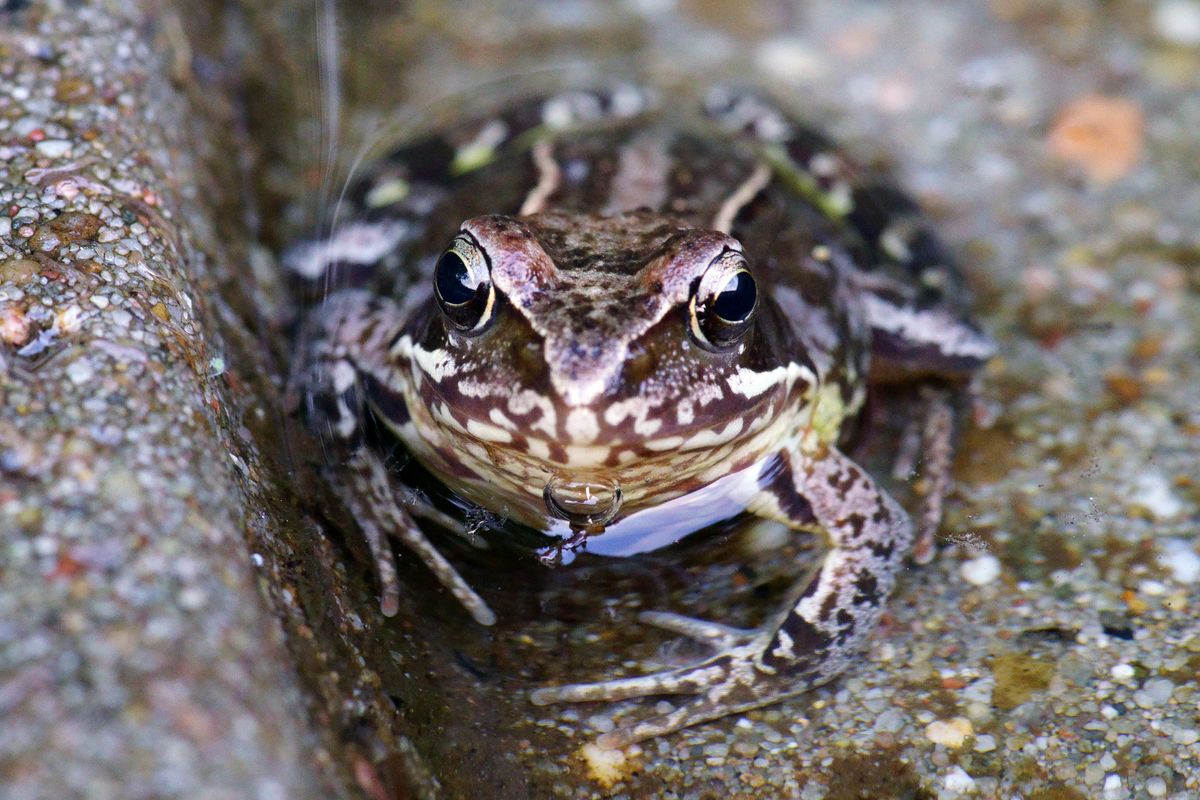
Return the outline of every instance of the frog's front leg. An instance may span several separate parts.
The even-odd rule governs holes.
[[[597,700],[612,700],[660,694],[699,695],[676,710],[603,735],[598,741],[603,747],[618,747],[716,718],[773,703],[831,680],[845,669],[867,635],[875,628],[912,540],[911,522],[903,509],[854,462],[830,445],[812,441],[787,448],[768,461],[759,476],[760,489],[751,504],[751,512],[782,521],[796,529],[823,531],[831,546],[817,574],[800,587],[781,611],[758,630],[741,630],[671,614],[643,614],[641,620],[712,645],[717,652],[698,664],[639,677],[539,689],[530,696],[535,704]]]
[[[387,354],[403,323],[403,316],[391,301],[363,291],[345,291],[333,294],[307,322],[299,340],[296,368],[289,391],[293,404],[301,406],[308,426],[318,435],[330,461],[329,482],[353,516],[369,546],[381,588],[381,612],[386,616],[397,614],[400,590],[394,558],[388,539],[394,537],[419,557],[480,625],[493,625],[496,615],[426,537],[400,499],[395,485],[382,458],[364,440],[364,423],[370,407],[385,404],[395,413],[403,402],[397,390],[399,373]]]

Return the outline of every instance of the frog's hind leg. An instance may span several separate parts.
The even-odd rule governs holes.
[[[659,694],[699,695],[676,710],[602,736],[601,746],[619,746],[733,713],[770,704],[831,680],[846,668],[868,634],[875,627],[911,542],[911,524],[903,509],[856,464],[831,446],[816,443],[789,447],[768,463],[759,476],[760,489],[750,507],[755,513],[782,521],[796,529],[823,531],[831,546],[819,570],[796,590],[782,610],[757,631],[743,631],[672,615],[652,614],[647,621],[713,645],[715,654],[694,665],[626,679],[539,689],[530,698],[537,704],[594,700],[613,700]]]

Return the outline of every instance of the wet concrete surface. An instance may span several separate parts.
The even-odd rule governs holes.
[[[136,3],[0,5],[0,719],[0,795],[6,798],[320,797],[331,783],[305,756],[316,745],[280,626],[265,604],[245,534],[272,514],[246,496],[256,477],[255,448],[241,420],[267,412],[226,369],[231,343],[215,330],[230,307],[214,288],[244,248],[245,232],[221,219],[207,178],[204,121],[180,89],[192,82],[180,17],[166,9],[152,14]]]

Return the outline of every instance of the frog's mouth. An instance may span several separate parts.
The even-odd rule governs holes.
[[[799,407],[783,407],[783,398],[767,398],[746,408],[744,414],[706,426],[655,428],[656,435],[639,435],[627,419],[612,427],[604,419],[617,419],[620,415],[592,411],[583,423],[577,409],[573,409],[554,427],[544,415],[470,414],[443,401],[424,404],[412,416],[421,432],[415,446],[440,441],[437,455],[451,483],[469,473],[479,479],[480,491],[522,496],[525,504],[543,505],[552,517],[586,525],[605,525],[619,514],[689,493],[758,461],[781,446],[782,441],[796,429]]]
[[[686,494],[754,463],[774,451],[806,421],[808,377],[783,366],[762,372],[737,367],[718,384],[690,385],[680,398],[636,395],[572,406],[549,385],[498,380],[494,371],[481,364],[469,366],[444,360],[450,355],[411,347],[414,368],[406,373],[403,385],[409,419],[395,429],[413,452],[443,480],[489,508],[505,503],[560,518],[578,512],[600,524],[619,509],[621,515]]]

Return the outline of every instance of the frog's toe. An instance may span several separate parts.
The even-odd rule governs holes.
[[[533,691],[529,697],[535,705],[546,705],[564,702],[612,701],[662,694],[692,694],[700,692],[725,678],[727,674],[726,667],[711,660],[702,665],[668,670],[641,676],[589,683],[570,684],[554,687],[544,687]]]
[[[638,620],[644,624],[663,629],[708,645],[717,650],[728,650],[745,644],[762,633],[758,630],[738,628],[670,612],[646,611],[638,614]]]
[[[763,706],[802,692],[814,685],[811,676],[783,675],[763,665],[763,633],[727,627],[662,612],[647,612],[648,621],[686,635],[696,634],[709,644],[722,639],[741,642],[734,647],[723,647],[712,657],[692,666],[666,670],[642,676],[598,682],[539,688],[530,694],[532,702],[538,705],[567,702],[614,701],[658,695],[695,695],[678,708],[602,735],[596,742],[602,748],[617,748],[732,714]]]
[[[596,743],[599,747],[607,749],[618,749],[640,741],[664,735],[698,724],[720,718],[736,710],[721,699],[718,692],[710,691],[703,696],[692,700],[672,711],[645,719],[631,725],[623,727],[597,737]]]

